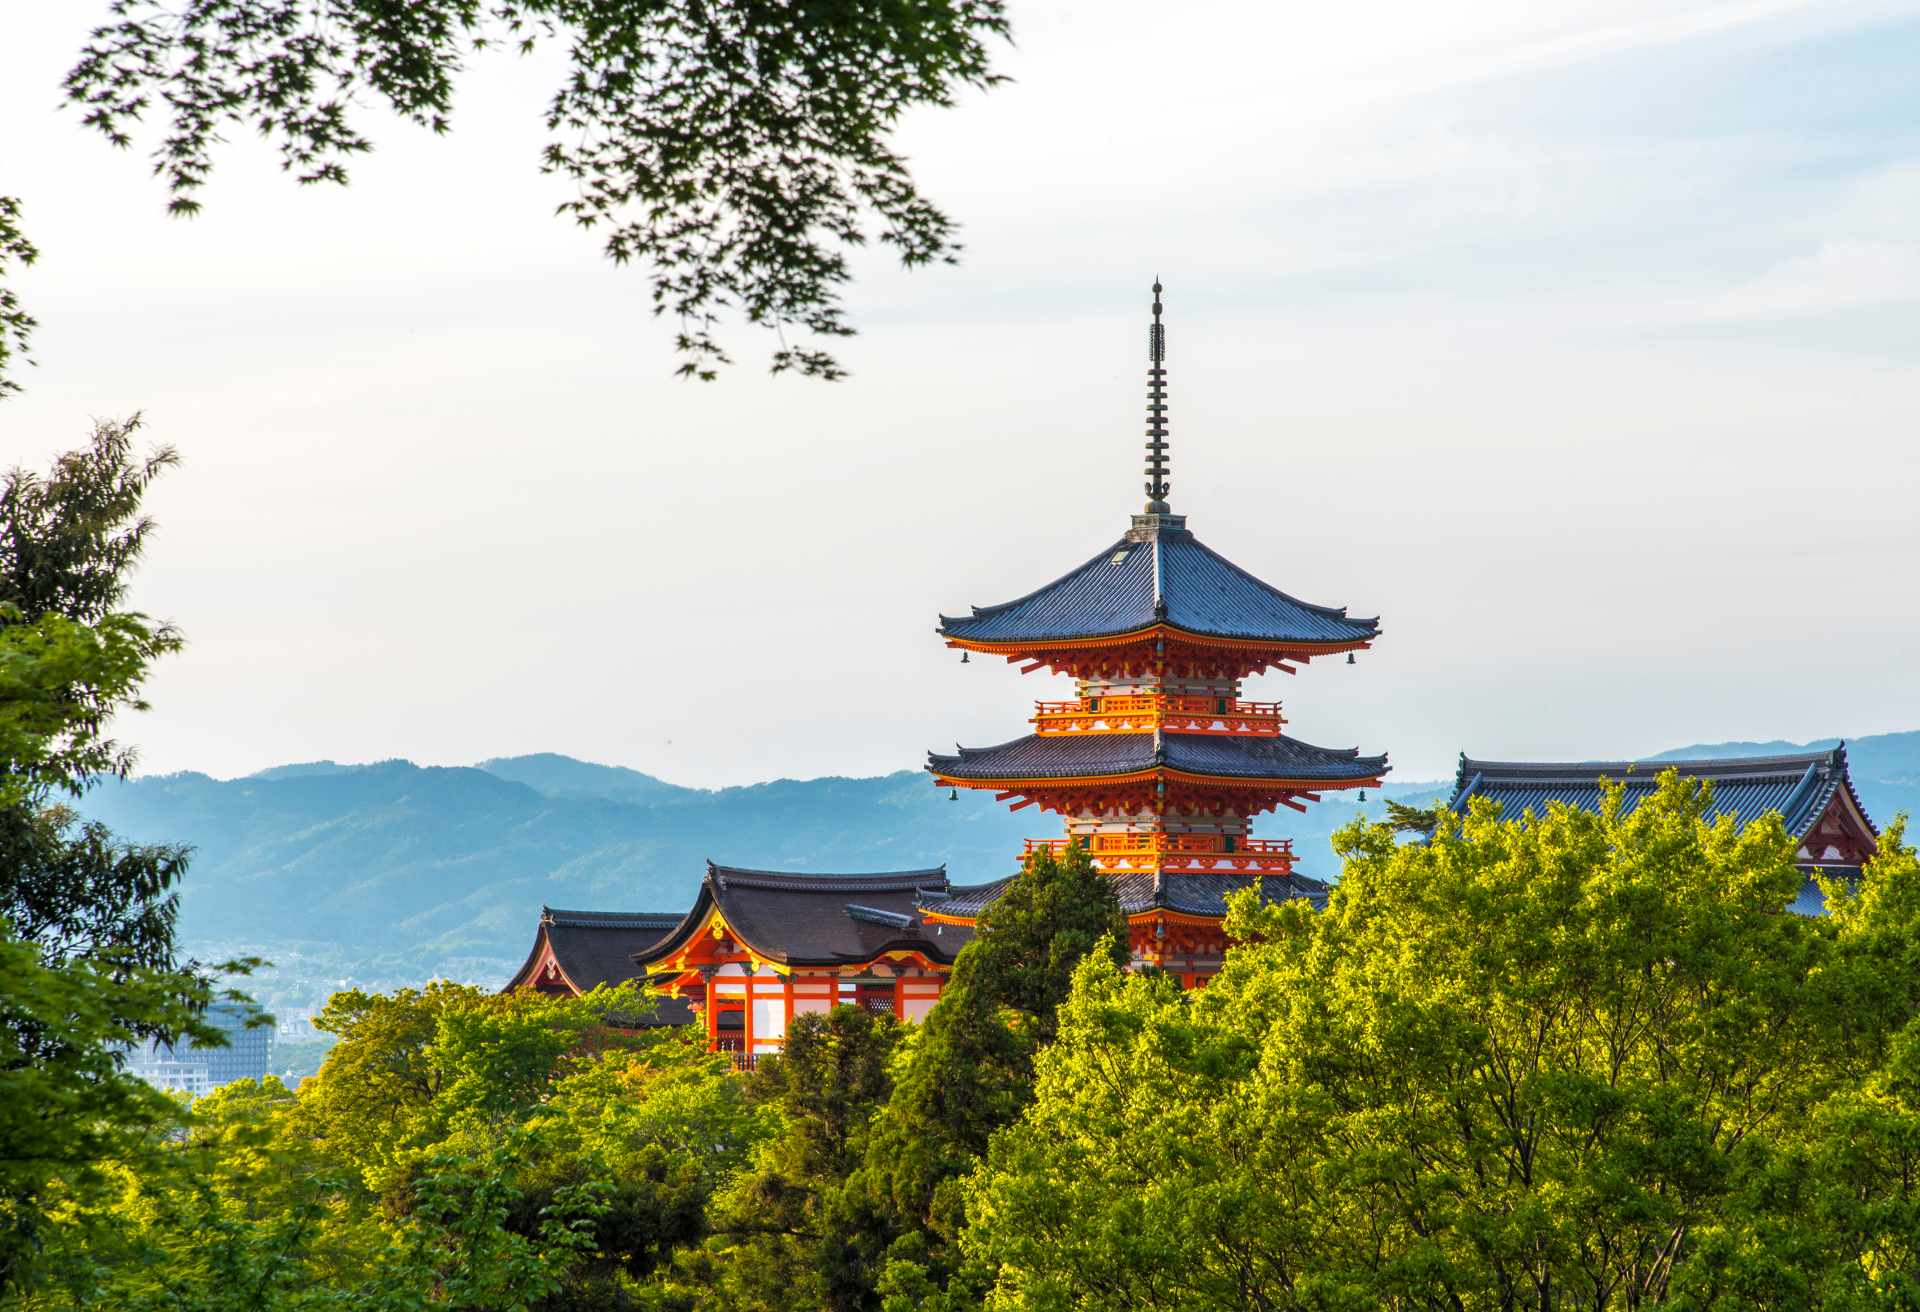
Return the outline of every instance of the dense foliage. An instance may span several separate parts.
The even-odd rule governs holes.
[[[141,1168],[118,1171],[111,1195],[73,1209],[54,1271],[28,1301],[32,1307],[409,1309],[610,1308],[676,1248],[704,1234],[707,1201],[773,1127],[770,1115],[748,1103],[741,1082],[682,1029],[641,1029],[653,1001],[628,988],[563,999],[440,984],[387,996],[341,993],[320,1022],[340,1037],[322,1072],[290,1095],[277,1080],[234,1084],[195,1105],[189,1134],[160,1144]]]
[[[1248,942],[1198,997],[1089,959],[1038,1071],[1037,1098],[1020,1126],[995,1138],[990,1164],[969,1186],[967,1247],[997,1274],[989,1306],[1009,1308],[1911,1308],[1920,1302],[1920,867],[1894,827],[1858,892],[1829,884],[1830,919],[1788,913],[1803,881],[1778,820],[1737,831],[1731,819],[1711,820],[1706,790],[1667,775],[1657,796],[1624,815],[1618,794],[1598,817],[1557,806],[1528,823],[1501,820],[1484,805],[1463,821],[1442,816],[1431,842],[1397,843],[1389,826],[1346,831],[1346,870],[1326,912],[1239,905],[1233,927]]]

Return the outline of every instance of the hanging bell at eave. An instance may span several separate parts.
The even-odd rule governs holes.
[[[950,789],[949,801],[957,801],[958,795],[956,787]]]
[[[970,663],[970,655],[968,651],[963,650],[961,662],[963,664]]]
[[[1347,664],[1351,666],[1357,664],[1356,656],[1354,652],[1349,652],[1348,655]]]
[[[1363,789],[1359,791],[1357,800],[1362,803],[1366,802],[1367,798],[1365,790]]]

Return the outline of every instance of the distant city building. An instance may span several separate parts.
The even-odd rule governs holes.
[[[160,1090],[198,1096],[211,1091],[213,1087],[207,1066],[204,1062],[158,1059],[134,1064],[133,1070],[143,1081]]]
[[[227,1038],[227,1047],[199,1047],[186,1037],[173,1044],[153,1042],[129,1055],[128,1070],[156,1088],[198,1094],[240,1079],[262,1079],[271,1068],[273,1030],[266,1026],[250,1027],[248,1022],[258,1011],[242,1004],[221,1003],[210,1006],[204,1019]]]

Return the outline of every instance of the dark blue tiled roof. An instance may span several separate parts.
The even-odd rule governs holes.
[[[1685,777],[1712,780],[1714,813],[1733,815],[1742,826],[1772,811],[1781,812],[1788,832],[1801,839],[1825,811],[1838,789],[1846,788],[1863,818],[1873,825],[1852,789],[1843,746],[1826,751],[1780,756],[1688,761],[1541,763],[1476,761],[1462,756],[1450,808],[1463,814],[1473,798],[1484,797],[1501,804],[1505,816],[1517,817],[1529,810],[1540,815],[1553,800],[1588,811],[1598,811],[1602,797],[1600,778],[1617,781],[1625,788],[1625,805],[1629,811],[1656,788],[1658,775],[1671,767]]]
[[[1025,597],[997,606],[976,608],[970,617],[941,617],[940,632],[947,637],[983,642],[1017,642],[1048,639],[1107,637],[1137,631],[1161,622],[1204,636],[1286,642],[1339,644],[1369,641],[1379,634],[1377,619],[1349,619],[1344,609],[1312,605],[1282,593],[1213,552],[1184,529],[1160,528],[1143,540],[1123,538],[1069,574]]]
[[[667,933],[634,956],[644,965],[660,961],[679,951],[691,936],[702,931],[716,907],[737,936],[754,950],[770,960],[799,965],[839,964],[870,960],[892,950],[917,950],[948,963],[971,936],[964,928],[929,926],[921,922],[916,903],[943,896],[949,887],[944,867],[869,874],[779,872],[709,865],[696,902]]]
[[[1329,885],[1303,875],[1275,876],[1204,874],[1167,874],[1159,877],[1158,890],[1153,874],[1128,874],[1109,877],[1124,913],[1134,915],[1157,909],[1198,916],[1225,917],[1227,896],[1257,885],[1264,901],[1277,902],[1306,897],[1316,908],[1325,906]],[[946,898],[922,903],[923,912],[972,919],[1003,894],[1011,878],[974,886],[954,886]]]
[[[1362,757],[1356,749],[1326,749],[1290,737],[1238,738],[1213,735],[1140,733],[1075,736],[1031,735],[992,747],[958,749],[957,755],[929,754],[929,771],[957,779],[1061,778],[1128,774],[1161,767],[1220,777],[1322,780],[1332,783],[1376,778],[1388,770],[1386,755]]]

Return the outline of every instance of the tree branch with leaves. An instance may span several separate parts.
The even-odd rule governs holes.
[[[575,185],[558,212],[598,236],[612,261],[650,265],[652,312],[676,320],[680,375],[710,379],[732,359],[718,336],[722,320],[736,316],[780,335],[770,368],[834,380],[845,372],[826,344],[852,334],[841,300],[851,252],[877,240],[909,267],[957,259],[956,224],[921,192],[891,136],[911,109],[951,106],[962,89],[995,86],[988,43],[1010,34],[1002,0],[500,0],[196,0],[116,0],[64,81],[89,126],[117,147],[131,148],[150,119],[160,126],[148,155],[175,215],[197,214],[224,133],[249,128],[274,145],[283,168],[303,184],[346,184],[349,162],[373,149],[365,108],[374,103],[438,134],[451,129],[456,85],[475,57],[498,50],[528,53],[548,42],[565,47],[569,68],[544,111],[550,137],[540,168]],[[19,348],[32,324],[0,290],[0,378],[9,338]],[[0,201],[0,268],[33,257]]]

